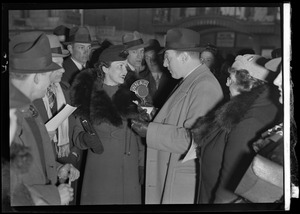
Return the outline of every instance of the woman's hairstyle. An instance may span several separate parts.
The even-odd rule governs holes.
[[[101,61],[97,61],[99,62],[95,63],[95,69],[97,69],[97,73],[98,77],[99,77],[103,80],[105,76],[105,74],[102,68],[104,65],[107,69],[108,68],[111,66],[112,62],[110,61],[105,62]]]
[[[249,74],[248,70],[244,69],[241,69],[237,70],[233,68],[229,68],[228,71],[230,74],[234,74],[236,78],[236,82],[235,82],[238,88],[236,89],[240,92],[247,92],[252,90],[252,89],[265,84],[265,82],[261,80],[257,79],[253,77]]]

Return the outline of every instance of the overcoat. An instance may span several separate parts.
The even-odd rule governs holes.
[[[146,173],[146,204],[173,204],[194,203],[194,199],[196,187],[196,166],[195,161],[191,160],[184,163],[181,162],[182,157],[187,151],[191,143],[191,139],[188,134],[186,128],[190,128],[197,118],[204,115],[223,99],[223,94],[220,86],[217,80],[206,66],[203,64],[187,76],[165,103],[152,122],[149,124],[146,138],[147,146]]]
[[[255,153],[252,148],[252,143],[259,138],[263,131],[268,127],[274,125],[277,113],[277,108],[270,98],[270,89],[265,85],[256,87],[249,92],[245,92],[232,98],[232,99],[207,117],[199,118],[192,128],[195,141],[197,144],[200,167],[198,198],[198,203],[231,203],[238,199],[238,195],[234,194],[234,190],[238,184],[253,159]]]
[[[104,152],[100,155],[88,150],[85,168],[83,175],[83,182],[81,196],[81,205],[118,204],[141,204],[141,186],[139,182],[139,166],[144,166],[145,147],[141,142],[141,138],[135,133],[131,129],[128,125],[128,120],[138,113],[136,105],[132,101],[137,98],[134,93],[130,91],[128,85],[119,86],[113,94],[108,88],[112,86],[105,86],[101,78],[97,75],[98,71],[95,69],[88,69],[81,72],[75,77],[71,90],[71,99],[73,104],[79,108],[75,111],[76,116],[86,118],[90,121],[104,148]]]
[[[73,115],[68,116],[69,124],[69,139],[70,153],[68,157],[62,157],[58,158],[56,154],[56,160],[59,162],[63,164],[69,163],[71,164],[80,171],[82,171],[80,162],[81,163],[83,160],[83,151],[77,147],[76,146],[77,144],[81,144],[80,143],[75,141],[80,141],[80,137],[79,136],[80,132],[84,131],[82,127]],[[49,118],[44,103],[42,99],[38,99],[34,101],[33,101],[44,123],[48,122]],[[59,82],[62,89],[67,104],[71,103],[69,95],[69,85],[63,82]],[[74,200],[69,203],[70,205],[74,204],[75,205],[76,204],[76,200],[79,196],[78,184],[78,180],[74,181],[71,185],[73,187],[74,193]],[[53,143],[55,142],[50,142]]]
[[[70,55],[69,57],[65,58],[62,65],[65,70],[65,71],[62,77],[62,81],[63,81],[70,84],[71,85],[75,77],[80,71],[74,62],[72,60]]]
[[[57,167],[61,166],[55,159],[55,152],[50,140],[48,133],[44,124],[35,106],[32,103],[21,108],[16,110],[17,120],[17,130],[15,135],[14,142],[25,146],[29,147],[33,158],[32,162],[28,170],[28,172],[22,175],[22,179],[24,184],[28,187],[31,192],[39,198],[43,200],[50,205],[60,205],[61,203],[60,196],[56,185],[57,181]],[[21,97],[26,96],[22,92],[16,89],[15,99],[21,99]],[[14,87],[11,83],[10,87]]]

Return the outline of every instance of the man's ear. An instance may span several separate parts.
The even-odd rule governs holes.
[[[182,52],[179,57],[180,57],[180,60],[184,63],[186,63],[189,57],[190,56],[186,53],[188,52]]]
[[[34,80],[33,78],[35,84],[38,84],[40,80],[40,76],[41,74],[40,73],[36,73],[34,76]]]
[[[68,43],[67,48],[69,51],[71,55],[73,52],[73,47],[70,43],[69,45]]]

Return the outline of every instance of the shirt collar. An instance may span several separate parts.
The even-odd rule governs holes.
[[[71,58],[72,60],[80,71],[81,70],[83,69],[85,65],[80,63],[77,61],[72,57]]]
[[[194,71],[203,64],[201,63],[198,65],[187,74],[183,79],[185,79]]]

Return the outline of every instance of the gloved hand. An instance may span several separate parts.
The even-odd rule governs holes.
[[[144,172],[145,167],[144,166],[140,166],[138,167],[139,173],[139,181],[140,185],[143,185],[144,183],[144,176],[145,170]]]
[[[147,131],[147,130],[149,123],[144,121],[133,119],[131,121],[131,127],[138,135],[142,137],[146,137]]]
[[[82,142],[89,148],[91,148],[93,152],[99,154],[103,153],[104,149],[102,143],[98,137],[97,135],[91,135],[88,133],[84,131],[83,130],[80,134],[81,142]]]
[[[144,107],[148,107],[152,108],[152,110],[149,115],[147,112],[147,111],[148,110],[141,108],[145,106],[141,106],[139,103],[137,108],[139,112],[139,119],[143,121],[150,122],[153,118],[155,115],[157,111],[157,110],[158,109],[153,106],[149,105],[148,105]]]

